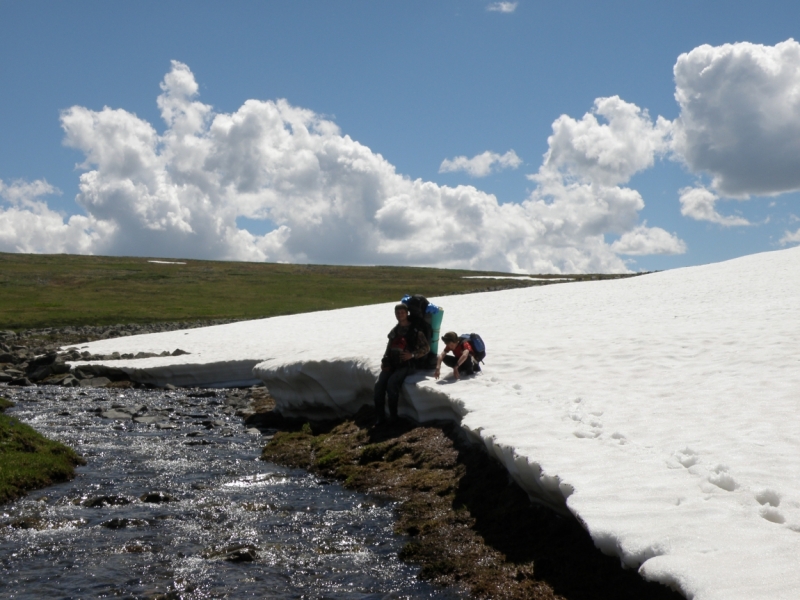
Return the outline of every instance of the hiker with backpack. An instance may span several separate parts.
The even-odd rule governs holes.
[[[396,420],[400,393],[403,382],[407,376],[416,370],[416,361],[422,359],[428,355],[430,347],[424,332],[419,329],[409,318],[410,311],[407,304],[402,303],[395,305],[395,316],[398,324],[388,333],[388,341],[384,355],[381,361],[381,372],[375,386],[374,395],[374,404],[379,424],[386,422],[385,407],[385,402],[388,395],[389,410],[391,421]]]
[[[441,338],[444,343],[444,348],[438,357],[434,377],[439,380],[440,374],[440,368],[442,363],[452,368],[455,379],[459,379],[461,375],[470,375],[481,370],[480,362],[485,355],[485,348],[480,337],[476,334],[459,335],[452,331],[447,333]],[[454,354],[450,357],[448,353]]]

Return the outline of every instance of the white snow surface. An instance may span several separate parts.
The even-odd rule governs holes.
[[[795,599],[800,595],[800,247],[698,267],[679,269],[627,279],[586,282],[430,299],[445,308],[443,331],[479,332],[489,350],[482,374],[455,382],[450,374],[438,382],[420,374],[406,384],[400,412],[420,419],[461,418],[462,426],[500,460],[534,499],[577,516],[602,551],[615,554],[646,578],[676,587],[688,598],[712,600]],[[221,384],[252,379],[248,369],[265,382],[283,413],[349,414],[369,402],[393,314],[393,303],[88,343],[92,353],[187,350],[192,354],[175,357],[112,362],[154,382]]]

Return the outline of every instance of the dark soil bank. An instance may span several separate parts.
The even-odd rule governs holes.
[[[256,413],[247,419],[253,425],[281,427],[264,449],[262,458],[276,463],[304,468],[323,476],[340,480],[349,488],[398,501],[398,533],[411,536],[400,556],[421,566],[421,577],[441,585],[465,586],[476,598],[653,600],[678,600],[683,596],[659,584],[645,582],[635,571],[622,569],[618,558],[601,555],[584,529],[574,519],[564,518],[545,508],[533,505],[524,491],[511,481],[505,469],[481,449],[468,442],[457,424],[419,425],[403,422],[377,427],[371,410],[364,410],[355,419],[336,423],[289,426],[272,412]]]

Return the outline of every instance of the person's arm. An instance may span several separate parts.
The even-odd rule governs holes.
[[[420,331],[417,336],[416,350],[412,353],[408,351],[404,351],[401,355],[402,361],[407,361],[413,358],[421,358],[427,355],[430,351],[430,347],[424,333]]]
[[[438,379],[440,375],[440,368],[444,358],[448,351],[446,343],[444,348],[437,358],[437,362],[434,374],[435,379]]]
[[[462,353],[458,360],[457,365],[457,367],[463,364],[468,358],[470,354],[470,350],[467,348],[465,348]]]
[[[383,356],[381,360],[381,370],[385,370],[390,368],[390,362],[389,358],[391,343],[391,338],[387,343],[385,351]]]
[[[422,358],[429,354],[430,350],[430,346],[427,339],[425,335],[422,331],[418,331],[418,338],[417,349],[414,354],[414,358]]]

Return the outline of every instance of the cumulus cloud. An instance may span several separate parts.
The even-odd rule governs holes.
[[[741,217],[729,216],[720,215],[715,209],[715,203],[720,199],[717,195],[711,191],[701,186],[693,188],[684,188],[680,190],[680,194],[681,214],[696,220],[713,222],[726,227],[733,226],[743,226],[752,224],[749,221]]]
[[[703,45],[679,57],[674,68],[676,95],[681,111],[674,125],[674,151],[693,172],[711,174],[713,190],[725,196],[743,198],[752,194],[769,195],[800,189],[800,44],[792,39],[771,46],[745,43],[727,44],[715,47]]]
[[[90,252],[95,242],[103,235],[102,226],[98,227],[93,219],[78,215],[72,216],[65,223],[63,215],[49,209],[44,201],[39,197],[61,192],[42,179],[31,182],[17,181],[7,184],[0,180],[0,196],[8,206],[0,206],[0,251],[10,252],[43,253],[85,253]]]
[[[618,254],[631,255],[672,254],[681,254],[686,252],[686,244],[674,235],[659,227],[647,228],[645,223],[624,234],[612,244],[612,250]]]
[[[579,121],[564,114],[553,123],[553,134],[548,139],[549,149],[545,157],[544,168],[551,171],[558,171],[577,180],[594,182],[598,184],[611,186],[626,182],[637,172],[653,166],[655,158],[668,151],[671,126],[669,121],[659,116],[655,122],[651,121],[647,111],[614,96],[595,100],[594,109]],[[607,123],[601,123],[596,116],[602,117]]]
[[[546,212],[559,217],[564,228],[574,227],[567,237],[598,236],[614,232],[622,237],[607,248],[614,254],[638,255],[653,254],[679,254],[686,251],[686,246],[678,237],[659,228],[649,228],[644,224],[638,224],[638,214],[645,202],[637,191],[622,186],[636,173],[653,165],[656,157],[668,151],[670,123],[661,117],[652,122],[647,112],[615,96],[596,99],[593,111],[579,121],[564,114],[553,123],[553,133],[548,139],[549,148],[538,172],[528,177],[539,185],[532,195],[532,200],[541,209],[537,217],[547,222]]]
[[[488,175],[492,172],[508,168],[515,169],[523,162],[521,160],[513,150],[510,150],[502,155],[488,151],[470,158],[463,156],[459,156],[452,159],[446,159],[440,164],[439,173],[462,171],[474,177],[484,177]]]
[[[58,251],[219,259],[359,264],[405,264],[521,272],[626,271],[621,254],[670,253],[682,251],[682,242],[664,231],[638,223],[644,203],[638,191],[619,186],[638,170],[646,168],[663,149],[662,121],[651,122],[645,111],[615,98],[597,100],[594,112],[578,122],[562,116],[556,123],[544,164],[533,178],[538,187],[523,203],[500,203],[495,196],[469,186],[449,187],[401,176],[383,157],[341,133],[335,123],[285,101],[248,100],[234,113],[217,113],[197,99],[198,86],[188,66],[174,61],[156,100],[166,127],[161,134],[150,123],[123,109],[72,107],[61,113],[65,144],[84,153],[77,202],[87,214],[65,220],[36,198],[51,191],[35,181],[27,195],[6,186],[4,194],[17,202],[4,214],[2,237],[4,247],[27,251]],[[515,152],[503,154],[466,159],[476,170],[520,164]],[[276,224],[273,230],[260,236],[236,225],[239,217]],[[620,238],[612,244],[605,242],[606,234]]]
[[[518,2],[501,1],[497,2],[494,2],[487,5],[487,10],[489,11],[505,13],[513,13],[516,9],[518,5]]]

